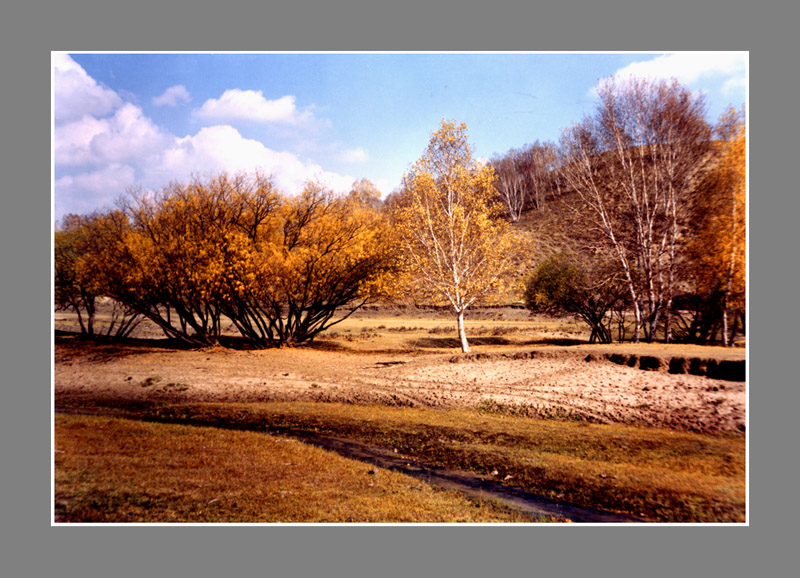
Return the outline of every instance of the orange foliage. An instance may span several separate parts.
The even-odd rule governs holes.
[[[166,335],[195,344],[214,344],[220,339],[223,318],[227,317],[244,337],[262,346],[272,343],[290,344],[309,340],[332,324],[337,309],[347,306],[354,310],[381,293],[384,277],[392,270],[386,219],[363,192],[340,198],[311,182],[298,197],[287,197],[278,192],[271,179],[259,173],[230,176],[224,173],[205,180],[197,178],[188,183],[174,183],[155,194],[130,194],[122,210],[95,216],[86,229],[91,248],[81,256],[88,276],[94,280],[96,291],[125,304],[161,327]]]
[[[711,183],[706,193],[699,201],[695,212],[698,219],[696,235],[690,244],[690,252],[695,266],[697,291],[702,294],[722,294],[723,315],[727,317],[728,312],[743,314],[746,304],[746,190],[747,186],[746,133],[744,123],[740,114],[732,110],[722,116],[717,131],[721,138],[719,163],[711,178]],[[727,342],[727,335],[722,339]]]

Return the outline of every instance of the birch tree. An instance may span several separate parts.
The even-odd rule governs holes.
[[[605,79],[598,88],[599,102],[595,115],[564,131],[561,142],[564,157],[561,172],[568,186],[577,193],[581,201],[577,207],[588,226],[593,226],[603,233],[608,247],[618,260],[623,270],[630,294],[635,320],[634,341],[638,342],[643,329],[646,341],[654,341],[659,323],[664,315],[666,341],[670,339],[670,312],[675,288],[676,270],[685,222],[687,199],[697,175],[709,158],[710,128],[704,118],[705,108],[702,96],[696,96],[675,81],[669,82],[632,78],[623,80]]]
[[[464,325],[464,314],[469,307],[503,288],[517,269],[519,260],[525,256],[526,249],[520,237],[514,234],[509,223],[501,218],[503,209],[494,199],[494,172],[491,166],[478,163],[474,158],[465,123],[443,120],[438,130],[432,134],[425,152],[404,177],[404,189],[395,211],[396,229],[400,235],[403,258],[410,274],[411,286],[415,293],[435,303],[448,305],[456,315],[462,352],[470,351]]]
[[[513,149],[503,156],[492,160],[491,164],[496,174],[495,187],[510,219],[514,223],[518,222],[527,204],[528,194],[526,188],[526,179],[523,173],[518,152]]]
[[[537,141],[518,149],[511,149],[503,155],[492,159],[491,164],[496,173],[495,188],[510,220],[515,223],[519,221],[524,211],[530,209],[540,209],[544,207],[546,196],[554,194],[558,196],[560,192],[560,185],[557,175],[557,160],[556,147],[553,143]]]
[[[557,148],[554,143],[537,141],[532,144],[524,146],[517,154],[519,170],[523,176],[528,200],[530,207],[534,209],[543,209],[547,195],[560,195],[560,185],[557,168]]]

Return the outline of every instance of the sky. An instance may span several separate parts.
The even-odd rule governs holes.
[[[443,118],[466,122],[475,157],[487,159],[538,140],[557,142],[562,131],[594,111],[597,101],[594,89],[600,79],[611,76],[642,76],[654,79],[675,78],[690,90],[705,95],[709,121],[715,121],[728,106],[740,107],[747,102],[747,52],[605,53],[148,53],[53,53],[52,58],[52,124],[53,214],[55,221],[70,213],[84,214],[111,207],[124,192],[134,189],[157,190],[171,182],[220,172],[261,171],[273,175],[277,186],[287,194],[297,194],[308,180],[318,180],[336,192],[346,193],[357,179],[370,179],[385,196],[398,187],[405,172],[420,156]]]

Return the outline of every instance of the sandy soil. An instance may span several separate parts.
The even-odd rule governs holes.
[[[583,419],[601,423],[626,423],[705,432],[720,431],[744,432],[745,425],[746,395],[745,384],[686,374],[675,375],[662,371],[645,371],[597,359],[586,361],[586,354],[566,348],[545,348],[546,352],[531,359],[486,359],[454,364],[452,354],[369,353],[301,348],[246,351],[218,348],[202,350],[177,350],[139,344],[111,345],[58,338],[55,345],[55,402],[64,397],[83,397],[152,400],[165,399],[220,402],[323,401],[369,404],[373,403],[430,408],[478,408],[511,411],[525,415]]]

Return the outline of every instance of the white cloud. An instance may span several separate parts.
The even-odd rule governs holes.
[[[617,71],[613,76],[619,79],[634,76],[658,80],[675,78],[683,85],[692,85],[702,80],[720,80],[732,87],[736,85],[744,86],[747,55],[741,52],[682,52],[662,55],[649,60],[634,62]],[[596,96],[596,86],[590,92],[591,96]]]
[[[100,85],[86,73],[84,69],[78,64],[66,53],[52,53],[51,62],[53,69],[54,99],[55,119],[57,123],[72,121],[79,119],[87,115],[96,116],[103,116],[109,113],[122,104],[122,99],[113,91]]]
[[[359,164],[368,162],[369,158],[368,152],[364,149],[359,147],[360,148],[349,149],[340,153],[339,157],[342,162],[354,164]]]
[[[245,138],[234,128],[226,124],[203,128],[195,135],[176,139],[161,155],[158,163],[145,168],[146,181],[156,183],[165,183],[172,179],[183,180],[193,173],[253,171],[259,169],[274,176],[278,186],[289,194],[297,193],[308,180],[318,180],[338,192],[348,191],[355,178],[323,170],[321,166],[311,162],[303,162],[291,153],[272,150],[259,141]]]
[[[55,197],[56,215],[60,217],[67,213],[88,213],[111,203],[128,188],[136,183],[135,169],[131,165],[112,164],[98,170],[63,176],[55,181]]]
[[[127,103],[121,107],[109,121],[107,131],[94,137],[92,141],[92,151],[105,162],[119,162],[145,158],[161,149],[166,144],[168,137],[147,117],[142,112],[140,108],[132,104]]]
[[[68,54],[53,55],[55,81],[56,122],[54,128],[54,156],[56,175],[54,186],[56,219],[67,213],[86,213],[110,204],[127,189],[140,185],[146,188],[159,189],[174,180],[186,180],[193,174],[205,174],[223,171],[234,172],[260,170],[275,177],[276,184],[289,195],[298,193],[307,181],[316,180],[338,192],[348,192],[355,177],[326,171],[319,165],[289,152],[270,149],[262,142],[245,138],[231,125],[217,125],[203,128],[195,134],[179,138],[163,130],[144,114],[141,108],[122,99],[117,93],[98,85]],[[261,94],[250,91],[227,91],[219,101],[208,101],[201,110],[214,114],[243,117],[245,113],[262,121],[299,122],[311,118],[310,113],[299,112],[294,105],[294,97],[288,96],[276,101],[266,101]],[[180,101],[183,92],[173,87],[157,98],[167,104]],[[354,162],[366,159],[366,151],[356,149],[348,152]],[[243,107],[249,101],[253,108]]]
[[[300,112],[295,106],[295,96],[287,95],[275,100],[267,100],[261,91],[231,89],[224,92],[219,99],[209,99],[200,108],[193,111],[193,115],[206,120],[221,121],[251,121],[263,123],[273,122],[277,123],[296,124],[300,122],[310,120],[312,114],[307,111]]]
[[[725,81],[722,87],[722,93],[727,97],[746,91],[747,85],[747,80],[745,74],[740,76],[732,77]]]
[[[381,190],[381,195],[384,199],[388,192],[391,192],[393,184],[389,180],[385,178],[376,179],[374,183],[380,192]]]
[[[54,130],[54,141],[55,163],[60,166],[77,165],[94,164],[97,160],[92,152],[91,144],[94,137],[102,134],[108,130],[108,120],[98,119],[87,115],[79,120],[56,126]]]
[[[76,121],[56,126],[54,130],[55,136],[55,163],[60,166],[127,162],[143,158],[157,151],[165,146],[167,137],[150,119],[145,116],[140,108],[127,102],[116,110],[112,117],[100,119],[87,115]]]
[[[190,94],[184,85],[176,85],[166,89],[164,93],[152,99],[153,104],[156,106],[168,106],[173,107],[182,102],[187,103],[191,101],[191,97]]]

